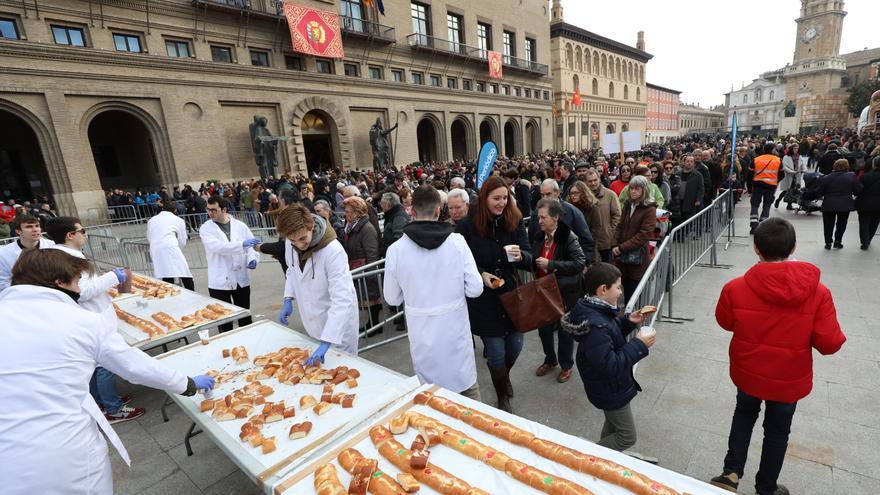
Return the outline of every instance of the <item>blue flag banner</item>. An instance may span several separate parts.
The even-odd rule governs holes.
[[[491,141],[487,141],[483,146],[480,152],[479,156],[477,172],[477,188],[478,190],[489,176],[497,158],[498,152],[497,145]]]
[[[730,175],[731,178],[735,177],[736,173],[735,165],[736,163],[737,122],[737,115],[735,110],[732,117],[732,131],[731,150]]]

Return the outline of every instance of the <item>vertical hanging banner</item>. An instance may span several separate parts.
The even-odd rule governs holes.
[[[732,183],[736,176],[736,158],[737,136],[737,114],[734,110],[732,118],[732,131],[731,148],[730,171],[729,177]]]
[[[582,102],[582,98],[578,88],[576,89],[573,96],[572,100],[572,104],[575,106],[579,106]]]
[[[492,51],[488,51],[489,76],[490,78],[501,79],[503,71],[502,55],[498,52]]]
[[[489,176],[497,158],[498,152],[497,145],[491,141],[487,141],[482,148],[479,155],[477,173],[477,188],[478,190]]]
[[[294,51],[309,55],[321,57],[343,59],[344,53],[338,14],[333,12],[315,9],[289,3],[285,3],[284,11],[288,21]]]

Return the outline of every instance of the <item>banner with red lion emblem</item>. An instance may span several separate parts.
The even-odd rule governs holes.
[[[491,78],[502,79],[502,55],[498,52],[492,51],[488,51],[489,77]]]
[[[344,52],[339,21],[339,17],[337,13],[300,6],[285,2],[285,14],[290,28],[293,50],[300,53],[321,57],[340,59],[344,57]]]

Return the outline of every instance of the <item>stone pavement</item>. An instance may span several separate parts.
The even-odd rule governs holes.
[[[879,494],[880,472],[880,393],[875,389],[880,380],[880,332],[868,309],[876,300],[874,291],[879,274],[880,243],[867,253],[858,250],[856,214],[852,217],[842,250],[823,251],[820,216],[796,216],[782,209],[773,212],[795,222],[799,237],[797,259],[815,263],[823,269],[822,281],[831,288],[848,342],[836,356],[824,357],[815,352],[814,391],[797,405],[787,458],[780,479],[794,494]],[[732,269],[696,268],[674,289],[674,316],[693,318],[693,322],[658,324],[658,341],[636,372],[644,391],[632,402],[639,435],[634,451],[658,457],[663,467],[704,480],[720,473],[726,449],[726,440],[735,401],[735,389],[729,378],[727,350],[730,336],[714,322],[714,307],[724,282],[745,272],[756,260],[748,237],[739,237],[725,252],[723,241],[719,248],[719,262],[732,265]],[[114,426],[127,446],[133,462],[129,470],[114,452],[112,459],[116,494],[258,494],[257,488],[204,434],[192,439],[195,456],[187,457],[182,441],[190,422],[176,406],[169,406],[170,421],[163,424],[159,411],[163,393],[135,386],[135,405],[149,408],[142,419]],[[539,379],[533,373],[544,357],[536,331],[527,335],[524,350],[511,376],[517,392],[512,404],[519,415],[595,442],[598,437],[604,416],[587,402],[578,373],[567,384],[558,384],[552,374]],[[277,316],[282,289],[280,268],[275,263],[263,263],[255,274],[253,305],[255,315]],[[408,375],[413,374],[406,339],[362,354],[366,358]],[[753,494],[754,474],[758,465],[762,435],[759,421],[753,436],[747,472],[739,493]],[[477,342],[479,380],[485,402],[491,402],[495,395]],[[740,235],[747,233],[747,205],[737,208]],[[204,273],[197,274],[197,288],[206,293]],[[383,336],[396,333],[390,328]]]

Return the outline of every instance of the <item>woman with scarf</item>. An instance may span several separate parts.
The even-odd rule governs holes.
[[[344,352],[357,355],[358,333],[358,315],[357,300],[345,250],[338,240],[334,230],[325,219],[312,213],[301,204],[294,204],[283,210],[279,216],[276,227],[279,235],[285,238],[285,255],[288,266],[284,295],[279,321],[286,325],[293,311],[292,305],[295,298],[303,325],[310,336],[322,342],[306,363],[311,365],[324,360],[324,356],[331,345]]]
[[[799,144],[793,143],[788,148],[782,160],[782,165],[784,172],[784,177],[779,183],[779,195],[776,200],[774,207],[778,208],[779,204],[784,199],[787,204],[786,209],[793,210],[791,198],[786,198],[788,190],[803,187],[803,177],[807,167],[807,161],[806,156],[802,158],[799,152]]]
[[[600,212],[598,208],[599,201],[586,184],[582,181],[576,181],[570,190],[568,196],[567,201],[581,211],[586,221],[591,233],[599,232],[602,227],[600,216]],[[591,260],[600,260],[597,243]]]
[[[343,232],[343,243],[348,258],[349,268],[353,270],[374,262],[379,259],[379,250],[378,233],[370,222],[367,203],[360,197],[353,196],[343,200],[345,220],[345,226]],[[370,319],[366,327],[359,330],[364,331],[377,324],[379,320],[382,307],[381,298],[378,281],[373,277],[359,281],[356,288],[361,309],[369,307]],[[383,328],[379,328],[375,333],[381,333]]]

